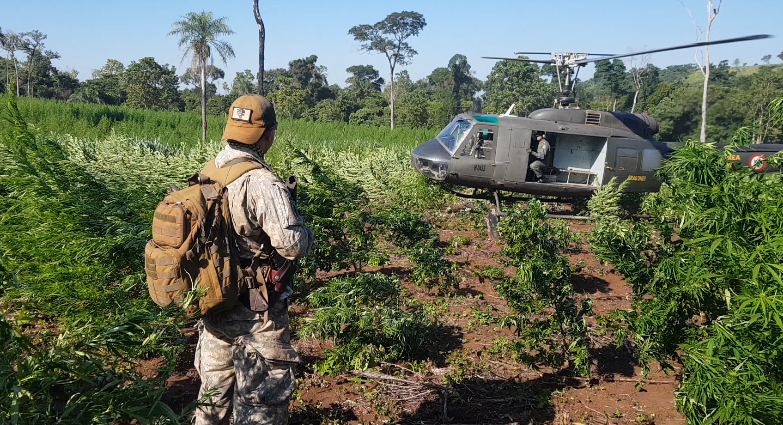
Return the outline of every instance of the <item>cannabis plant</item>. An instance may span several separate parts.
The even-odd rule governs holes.
[[[401,359],[411,359],[426,354],[434,329],[434,322],[423,311],[419,304],[402,296],[402,285],[396,277],[375,273],[330,280],[327,285],[312,292],[308,297],[309,304],[315,308],[315,315],[303,328],[301,332],[304,337],[315,337],[334,341],[335,347],[324,352],[326,359],[316,367],[321,373],[330,374],[369,368],[383,362],[391,362]]]
[[[677,403],[690,424],[774,424],[783,421],[783,406],[781,365],[783,349],[783,251],[783,174],[756,174],[750,168],[728,166],[726,157],[740,149],[743,136],[741,131],[735,140],[723,149],[696,142],[688,142],[678,149],[659,171],[660,178],[666,182],[665,188],[645,205],[650,219],[634,223],[615,220],[599,220],[590,238],[592,248],[598,257],[611,262],[633,287],[634,298],[631,311],[615,311],[618,344],[630,338],[640,363],[647,370],[650,360],[656,360],[666,367],[672,359],[683,363],[682,383],[677,392]],[[768,158],[771,164],[777,162],[777,156]]]
[[[571,282],[571,272],[568,259],[563,255],[575,240],[575,236],[564,223],[547,220],[544,206],[538,201],[530,201],[524,206],[511,210],[501,223],[499,230],[506,244],[501,253],[507,257],[506,263],[518,267],[517,276],[496,283],[496,288],[512,309],[513,315],[504,321],[516,325],[518,339],[512,343],[519,359],[535,367],[543,365],[558,368],[566,366],[585,376],[590,375],[589,345],[585,316],[592,314],[592,305],[589,299],[578,301]]]

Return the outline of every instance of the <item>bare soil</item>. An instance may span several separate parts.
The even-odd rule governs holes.
[[[468,245],[456,245],[450,259],[461,266],[458,276],[460,288],[454,295],[441,296],[410,284],[408,276],[410,266],[404,258],[394,258],[388,266],[366,269],[398,275],[414,298],[434,308],[441,332],[433,343],[429,357],[418,362],[387,365],[365,374],[348,374],[335,377],[323,377],[313,372],[313,366],[322,356],[323,350],[331,346],[328,342],[296,339],[294,343],[304,361],[299,370],[299,385],[291,404],[291,424],[372,424],[389,423],[412,424],[643,424],[676,425],[685,424],[685,419],[676,409],[674,401],[678,369],[668,375],[653,366],[649,377],[645,378],[627,346],[617,347],[611,338],[603,334],[594,317],[587,319],[591,329],[592,378],[578,378],[568,371],[536,370],[517,362],[497,348],[493,342],[499,338],[514,339],[514,330],[502,327],[494,320],[482,321],[472,313],[477,310],[500,318],[510,310],[494,289],[491,279],[480,278],[474,272],[485,267],[502,267],[509,277],[516,271],[499,263],[502,243],[488,238],[482,220],[457,205],[432,218],[438,229],[442,245],[454,244],[454,237],[470,238]],[[631,308],[631,287],[607,264],[603,264],[593,257],[584,241],[569,257],[573,272],[573,283],[580,297],[592,298],[595,313],[605,315],[613,310]],[[167,401],[177,409],[182,409],[196,399],[199,383],[198,375],[191,365],[197,337],[194,328],[183,329],[189,345],[168,385]],[[309,311],[294,300],[291,309],[292,322],[307,316]],[[568,223],[574,232],[583,233],[593,227],[589,222],[573,221]],[[321,282],[334,275],[318,275]]]

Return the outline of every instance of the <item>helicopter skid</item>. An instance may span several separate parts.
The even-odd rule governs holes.
[[[570,183],[554,182],[546,183],[524,182],[519,183],[511,182],[498,183],[494,182],[488,187],[484,182],[467,182],[457,176],[454,180],[447,178],[446,182],[458,185],[491,191],[495,190],[502,191],[520,193],[531,195],[554,197],[580,198],[592,196],[597,189],[595,186],[576,183]],[[453,192],[459,196],[466,197],[470,196],[461,195],[456,192]]]

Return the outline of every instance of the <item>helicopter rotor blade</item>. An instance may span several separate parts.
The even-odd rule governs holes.
[[[537,63],[550,64],[554,64],[554,60],[539,60],[531,59],[519,58],[497,57],[483,57],[481,58],[488,59],[502,60],[517,61],[528,62]]]
[[[705,42],[699,42],[686,45],[677,46],[630,53],[598,58],[576,61],[576,65],[583,65],[594,62],[605,60],[610,60],[633,56],[655,53],[689,48],[712,45],[722,44],[763,39],[774,37],[772,35],[764,34],[759,35],[755,35],[728,39]]]
[[[514,52],[515,55],[551,55],[554,53],[548,52]],[[613,56],[618,55],[614,53],[610,54],[588,53],[579,53],[582,54],[593,56]]]

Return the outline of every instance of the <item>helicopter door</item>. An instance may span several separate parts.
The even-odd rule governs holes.
[[[608,183],[613,177],[617,177],[618,183],[621,183],[628,178],[634,179],[640,170],[639,163],[640,158],[639,142],[634,140],[609,138],[609,147],[607,152],[605,173],[603,177],[602,184]]]
[[[527,128],[512,128],[510,132],[508,143],[508,162],[505,172],[504,180],[512,182],[525,182],[527,176],[528,168],[529,152],[532,130]]]
[[[470,134],[456,150],[453,156],[455,165],[454,170],[458,175],[460,179],[464,179],[468,181],[473,181],[482,184],[486,184],[494,175],[497,133],[498,129],[496,126],[480,123],[473,128]]]

